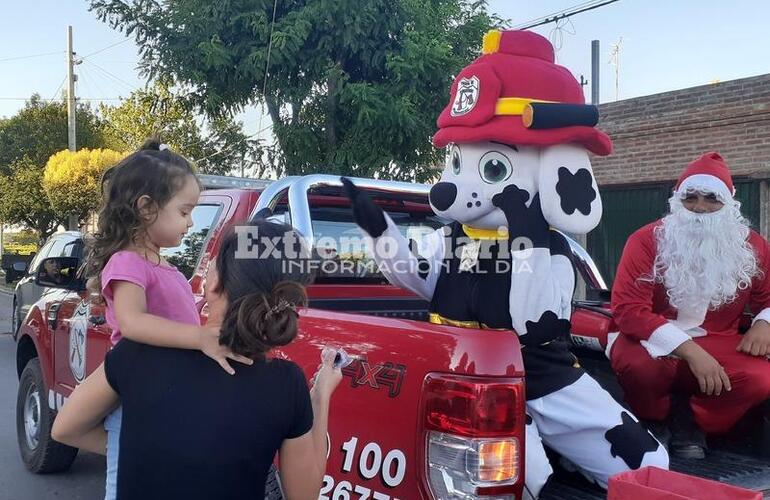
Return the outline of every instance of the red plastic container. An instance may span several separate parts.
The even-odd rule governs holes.
[[[638,470],[617,474],[609,479],[607,500],[635,500],[639,499],[648,500],[762,500],[761,493],[717,482],[653,467],[645,467]]]

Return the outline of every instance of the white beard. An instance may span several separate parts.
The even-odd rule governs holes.
[[[671,212],[655,230],[657,253],[654,263],[653,277],[654,281],[665,285],[670,304],[679,310],[714,310],[735,300],[738,292],[750,286],[752,279],[759,272],[756,257],[748,241],[749,223],[741,214],[739,202],[730,199],[720,211],[706,214],[694,213],[684,207],[676,195],[669,200]]]

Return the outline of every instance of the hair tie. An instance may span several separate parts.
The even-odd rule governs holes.
[[[283,299],[281,299],[278,303],[269,309],[266,315],[267,317],[284,312],[285,310],[289,309],[296,313],[296,305]]]

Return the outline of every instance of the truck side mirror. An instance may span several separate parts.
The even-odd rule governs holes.
[[[35,284],[44,287],[65,289],[78,291],[84,289],[84,281],[77,276],[80,265],[80,260],[75,257],[55,257],[44,259],[36,270],[35,277]]]

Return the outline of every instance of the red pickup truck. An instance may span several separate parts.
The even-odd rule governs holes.
[[[404,290],[389,285],[376,270],[366,252],[344,252],[336,243],[359,234],[338,177],[321,174],[270,181],[201,176],[205,189],[192,215],[194,224],[181,246],[166,251],[164,256],[188,276],[204,321],[207,313],[202,294],[202,281],[208,261],[216,254],[222,232],[269,206],[274,218],[291,224],[333,263],[348,261],[356,265],[319,268],[314,284],[309,287],[310,307],[302,311],[300,334],[291,345],[274,353],[298,362],[310,379],[319,361],[320,350],[325,344],[344,348],[355,360],[343,370],[344,378],[333,399],[329,429],[329,462],[319,499],[522,499],[524,468],[525,383],[518,339],[512,332],[466,329],[427,323],[427,304]],[[102,306],[93,303],[77,278],[48,289],[30,310],[19,329],[16,365],[20,379],[17,404],[17,433],[22,459],[31,471],[41,473],[67,470],[78,451],[50,439],[52,419],[77,384],[101,363],[111,344]],[[572,320],[575,348],[587,369],[621,401],[622,396],[602,351],[613,325],[607,302],[609,292],[590,256],[571,239],[575,267],[589,300],[576,300]],[[770,488],[770,465],[760,455],[770,450],[770,419],[758,411],[743,422],[738,436],[713,443],[708,463],[673,462],[677,469],[756,489]],[[444,225],[427,204],[428,185],[356,179],[356,184],[370,193],[407,235]],[[603,498],[602,493],[575,475],[559,470],[540,498]],[[281,498],[277,472],[266,493],[266,498]],[[80,258],[58,258],[61,269],[77,269]],[[515,456],[513,463],[503,463],[501,452]],[[487,471],[494,463],[502,464],[492,475]]]

